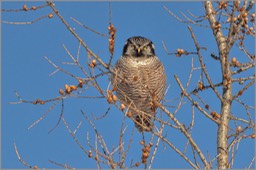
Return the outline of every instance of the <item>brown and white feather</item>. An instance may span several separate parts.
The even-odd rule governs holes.
[[[127,106],[132,113],[132,118],[135,124],[139,131],[151,131],[153,127],[152,117],[154,117],[156,113],[156,109],[152,109],[152,103],[155,99],[158,103],[163,99],[165,91],[166,77],[163,65],[157,56],[147,57],[149,56],[136,57],[138,56],[129,56],[123,55],[116,63],[114,68],[116,73],[112,77],[112,83],[115,87],[117,96],[121,102]]]

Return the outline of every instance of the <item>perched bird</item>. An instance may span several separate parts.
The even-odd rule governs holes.
[[[128,111],[130,118],[134,121],[135,125],[139,132],[147,131],[151,131],[154,125],[152,121],[156,114],[157,103],[159,103],[164,97],[166,81],[166,77],[163,65],[159,59],[155,54],[155,49],[152,41],[146,38],[139,36],[135,36],[128,39],[125,44],[123,49],[123,53],[120,59],[116,63],[114,67],[114,73],[111,78],[112,84],[116,92],[117,96],[121,103],[122,103],[128,107]]]

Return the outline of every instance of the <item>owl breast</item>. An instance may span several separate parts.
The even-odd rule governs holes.
[[[155,56],[153,57],[142,58],[126,57],[121,57],[117,62],[115,66],[116,73],[112,79],[112,83],[116,88],[116,92],[117,96],[121,102],[127,106],[130,106],[130,109],[135,117],[140,114],[135,110],[137,109],[153,116],[155,115],[155,111],[150,103],[152,103],[153,99],[159,102],[162,100],[165,92],[165,88],[166,80],[164,68],[160,60]]]

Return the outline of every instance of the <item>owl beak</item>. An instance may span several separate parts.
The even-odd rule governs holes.
[[[141,49],[140,48],[137,49],[138,53],[139,55],[141,51]]]

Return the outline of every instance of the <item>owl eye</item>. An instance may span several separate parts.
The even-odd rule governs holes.
[[[131,48],[134,49],[136,49],[136,46],[132,44],[131,43]]]
[[[143,49],[143,50],[147,50],[147,46],[146,45]]]

